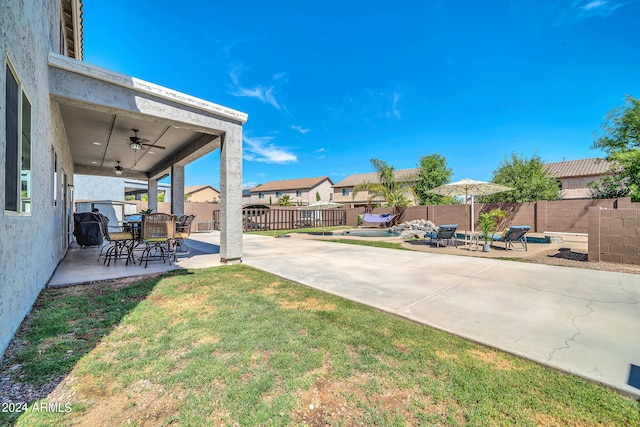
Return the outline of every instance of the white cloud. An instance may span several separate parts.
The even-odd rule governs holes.
[[[396,91],[395,90],[392,96],[392,103],[391,110],[386,113],[387,117],[394,116],[399,119],[401,118],[401,113],[399,109],[398,108],[398,104],[402,95]]]
[[[313,152],[319,153],[324,152],[327,150],[324,148],[320,148],[316,150]]]
[[[291,128],[298,131],[299,132],[304,135],[310,131],[310,129],[305,128],[301,127],[303,126],[291,125]]]
[[[322,159],[326,157],[325,155],[322,155],[318,157],[318,159]]]
[[[606,6],[607,2],[608,1],[596,0],[585,5],[580,7],[582,9],[587,11],[601,7]]]
[[[245,145],[243,152],[243,158],[248,161],[253,161],[265,163],[270,163],[283,164],[297,162],[297,158],[296,155],[289,152],[282,148],[278,147],[271,143],[274,138],[269,136],[261,137],[253,137],[243,136],[243,141]]]
[[[233,69],[229,74],[234,86],[232,90],[228,93],[234,96],[241,97],[249,97],[258,99],[264,103],[269,104],[279,110],[283,108],[279,102],[276,99],[274,94],[275,90],[275,85],[270,86],[260,85],[250,88],[244,87],[240,85],[238,73],[236,69]],[[275,78],[281,78],[280,73]]]
[[[572,10],[573,18],[579,20],[595,16],[606,17],[610,15],[620,8],[630,3],[629,1],[611,0],[574,0],[571,6]]]

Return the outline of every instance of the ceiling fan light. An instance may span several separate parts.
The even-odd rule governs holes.
[[[120,162],[118,161],[117,160],[117,164],[114,168],[114,171],[116,176],[122,176],[123,172],[123,168],[120,166]]]
[[[137,142],[131,142],[130,144],[130,148],[135,152],[137,152],[141,150],[141,144]]]

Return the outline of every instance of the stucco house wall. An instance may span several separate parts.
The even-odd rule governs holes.
[[[67,242],[63,224],[69,229],[65,211],[70,208],[69,199],[72,190],[64,183],[71,184],[73,177],[73,165],[58,107],[49,100],[48,55],[50,49],[59,52],[61,36],[59,32],[61,11],[59,2],[27,0],[7,0],[0,3],[0,56],[2,63],[0,78],[0,176],[3,181],[0,199],[3,209],[0,219],[0,284],[0,355],[4,352],[24,316],[29,312],[37,296],[49,279],[62,256]],[[4,180],[6,156],[6,69],[9,61],[22,88],[31,103],[32,147],[31,189],[32,193],[31,214],[18,214],[4,210],[5,195]],[[54,152],[57,156],[57,179],[54,180],[53,162]]]
[[[293,204],[298,204],[307,205],[316,202],[316,192],[318,192],[322,201],[327,201],[331,200],[333,189],[332,183],[327,179],[326,179],[310,188],[286,189],[275,191],[252,192],[249,203],[252,204],[262,204],[269,205],[270,199],[273,206],[276,204],[279,198],[285,195],[289,195],[290,199]],[[264,197],[259,197],[261,192]],[[300,196],[297,195],[299,190]]]
[[[123,178],[115,177],[107,177],[84,175],[75,175],[74,180],[74,196],[76,200],[124,200],[125,196],[125,187]]]
[[[191,202],[198,202],[202,203],[205,202],[214,203],[218,203],[220,199],[220,193],[216,190],[210,187],[205,188],[192,193],[188,194],[187,200]]]

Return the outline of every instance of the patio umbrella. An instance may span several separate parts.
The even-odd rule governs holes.
[[[472,197],[477,196],[487,195],[514,190],[513,188],[489,182],[473,180],[466,178],[459,181],[443,185],[429,190],[430,193],[446,196],[460,196],[464,195],[465,199],[465,243],[466,245],[467,233],[467,199],[470,194]],[[471,227],[472,234],[474,231],[474,225],[472,220]]]
[[[329,209],[333,209],[341,207],[342,205],[338,203],[327,201],[318,201],[305,206],[300,208],[300,210],[308,210],[319,211]],[[324,236],[324,223],[322,220],[322,214],[320,215],[321,227],[321,232]]]

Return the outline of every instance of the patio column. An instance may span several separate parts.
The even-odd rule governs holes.
[[[220,250],[221,262],[226,264],[241,262],[242,252],[242,220],[241,216],[242,206],[242,128],[238,127],[229,131],[222,137],[220,161],[220,190],[221,194],[220,211]]]
[[[184,166],[173,164],[171,170],[171,188],[172,192],[171,197],[171,213],[175,215],[180,216],[184,215]]]
[[[158,213],[158,204],[157,200],[158,196],[158,181],[151,179],[148,182],[148,209],[152,209],[152,213]]]

